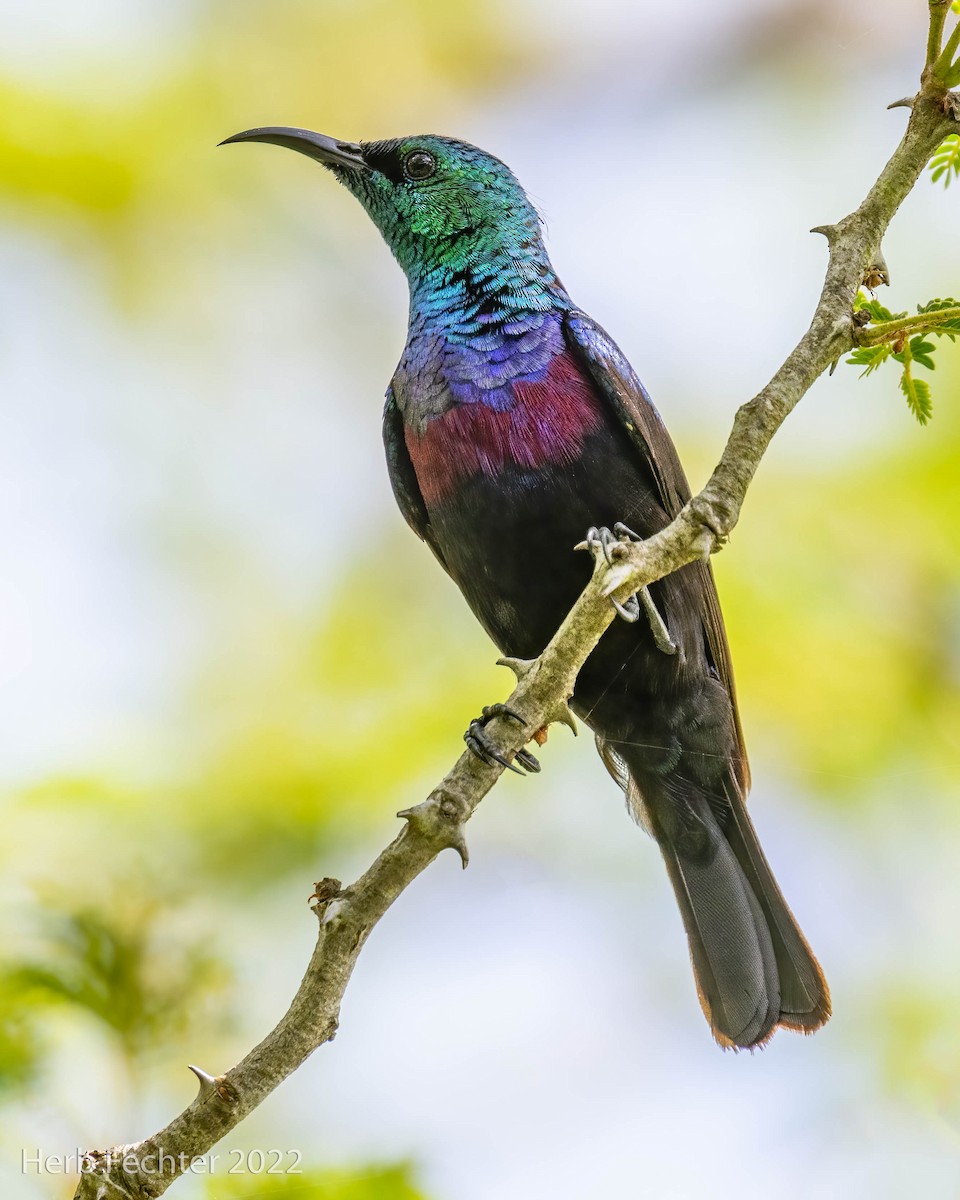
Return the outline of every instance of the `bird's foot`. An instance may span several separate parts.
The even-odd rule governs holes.
[[[621,603],[615,597],[611,597],[611,602],[622,619],[633,624],[639,619],[642,608],[646,617],[658,649],[669,655],[675,654],[678,648],[671,638],[665,622],[656,607],[647,586]],[[575,548],[590,550],[596,560],[601,553],[609,567],[621,556],[617,549],[629,542],[641,542],[643,538],[621,522],[616,522],[612,531],[606,527],[592,527],[587,531],[586,540]]]
[[[535,756],[523,749],[516,751],[513,762],[500,753],[485,730],[485,726],[496,717],[514,720],[522,726],[527,724],[520,715],[504,704],[498,703],[483,708],[481,716],[472,720],[464,734],[464,740],[469,750],[483,762],[489,765],[498,764],[521,775],[525,771],[535,773],[540,771],[540,765]]]

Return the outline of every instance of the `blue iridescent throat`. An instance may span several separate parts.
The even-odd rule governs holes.
[[[510,410],[516,402],[511,384],[518,382],[541,382],[545,377],[551,360],[565,349],[560,318],[572,305],[546,258],[526,262],[524,271],[511,261],[508,271],[498,270],[499,263],[485,263],[479,280],[476,273],[432,274],[411,283],[409,328],[401,369],[425,382],[425,376],[445,385],[454,401],[461,404],[482,403],[498,411]]]

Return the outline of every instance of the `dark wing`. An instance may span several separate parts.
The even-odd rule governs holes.
[[[389,476],[395,498],[405,520],[418,537],[427,543],[442,565],[447,568],[432,532],[429,517],[409,455],[404,436],[403,417],[397,405],[392,386],[387,391],[383,414],[382,431]]]
[[[572,309],[564,318],[564,333],[572,354],[616,417],[656,482],[663,507],[672,519],[690,498],[691,492],[673,443],[656,409],[626,358],[606,332],[587,315]],[[742,780],[744,790],[749,787],[749,770],[737,705],[731,658],[710,563],[698,562],[691,567],[699,573],[704,600],[703,627],[707,652],[730,696],[734,714],[743,775]]]

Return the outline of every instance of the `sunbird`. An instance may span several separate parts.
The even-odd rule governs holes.
[[[602,328],[574,305],[548,258],[538,213],[510,169],[495,157],[465,142],[435,134],[355,144],[299,128],[265,127],[240,132],[226,142],[256,141],[289,147],[321,163],[361,202],[407,276],[410,297],[407,342],[385,396],[383,435],[391,484],[402,515],[459,587],[482,626],[505,655],[525,660],[538,657],[591,577],[590,560],[571,551],[581,540],[607,556],[618,539],[644,539],[667,525],[692,495],[676,451],[656,409],[621,351]],[[749,771],[723,620],[710,564],[697,561],[660,580],[625,604],[580,671],[569,706],[594,732],[603,762],[625,793],[629,810],[660,848],[684,923],[700,1002],[717,1043],[732,1048],[761,1047],[779,1026],[812,1033],[831,1013],[826,981],[773,876],[745,807]],[[510,763],[499,754],[483,728],[492,716],[521,717],[493,704],[467,730],[467,743],[480,757],[535,771],[538,761],[524,749]]]

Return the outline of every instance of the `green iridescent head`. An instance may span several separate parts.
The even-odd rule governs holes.
[[[349,143],[301,129],[274,127],[244,131],[226,141],[263,141],[290,147],[324,164],[358,198],[376,224],[413,286],[428,278],[438,281],[466,274],[479,284],[504,273],[521,275],[528,284],[539,280],[541,288],[557,284],[541,241],[540,218],[510,169],[495,157],[467,143],[431,134],[376,142]]]

